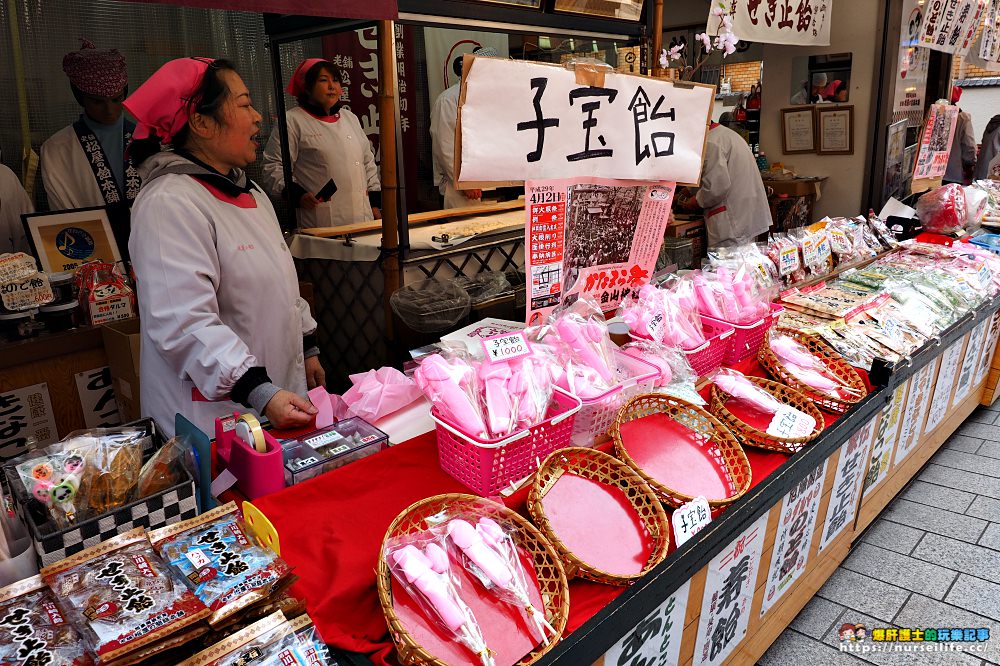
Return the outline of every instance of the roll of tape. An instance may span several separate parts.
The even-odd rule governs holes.
[[[243,414],[238,417],[235,431],[238,436],[245,441],[248,445],[252,445],[257,452],[262,453],[266,452],[266,443],[262,428],[258,420],[251,414]]]

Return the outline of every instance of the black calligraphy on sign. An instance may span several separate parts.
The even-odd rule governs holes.
[[[749,18],[753,25],[758,25],[759,21],[757,14],[760,5],[762,0],[747,0],[747,10]]]
[[[791,4],[791,0],[780,0],[781,4],[780,8],[781,10],[781,19],[776,26],[780,29],[790,29],[795,25],[795,21],[793,19],[793,8]]]
[[[854,491],[858,475],[860,459],[863,453],[862,447],[858,441],[852,438],[849,442],[845,461],[841,471],[841,479],[834,491],[835,504],[827,524],[826,540],[828,540],[844,526],[848,518],[848,509],[854,498]]]
[[[749,575],[750,555],[745,555],[730,568],[719,594],[719,599],[716,613],[719,617],[717,625],[712,633],[711,640],[710,659],[714,660],[729,644],[735,638],[742,609],[741,599],[743,587]]]
[[[778,0],[767,0],[768,6],[764,17],[767,27],[771,27],[773,25],[777,12],[777,4]]]
[[[676,111],[674,107],[661,111],[661,107],[665,101],[665,95],[660,95],[650,113],[649,109],[651,100],[643,88],[639,86],[628,107],[633,114],[635,144],[636,166],[652,155],[658,158],[674,155],[674,149],[675,133],[665,131],[651,132],[649,144],[643,140],[641,125],[650,121],[666,119],[670,121],[676,121]]]
[[[137,614],[148,610],[154,606],[154,601],[145,591],[135,585],[125,573],[124,565],[121,561],[113,560],[105,564],[95,575],[97,579],[107,581],[111,588],[117,592],[120,601],[124,603],[123,608],[129,612]]]
[[[586,117],[581,124],[585,132],[584,149],[580,152],[571,154],[566,157],[567,161],[573,162],[588,159],[613,156],[613,149],[606,147],[607,143],[603,134],[598,134],[597,139],[603,148],[597,149],[591,149],[591,133],[598,123],[595,113],[600,107],[601,101],[597,100],[584,102],[579,106]],[[569,94],[569,102],[572,107],[577,99],[606,97],[609,104],[613,103],[617,95],[617,90],[607,88],[588,86],[571,90]]]
[[[800,0],[797,11],[798,20],[796,26],[796,30],[799,32],[804,32],[808,30],[812,22],[812,9],[811,0]]]
[[[677,605],[678,592],[669,597],[665,604],[661,605],[635,627],[631,634],[621,641],[621,650],[613,666],[667,666],[671,656],[671,643],[679,638],[673,631],[675,623],[673,615]]]
[[[640,622],[626,641],[622,652],[617,661],[617,666],[653,666],[655,659],[643,657],[640,653],[647,642],[659,634],[662,625],[662,621],[657,613]]]
[[[109,365],[93,371],[86,376],[86,391],[101,394],[92,405],[88,405],[84,402],[85,406],[91,408],[96,422],[92,427],[104,428],[117,426],[121,424],[121,418],[114,392],[111,371]],[[90,425],[91,419],[87,419]]]
[[[558,118],[544,118],[541,106],[541,100],[548,83],[548,79],[543,77],[537,77],[530,80],[531,89],[535,91],[532,102],[535,114],[535,120],[519,122],[516,127],[517,131],[533,130],[537,132],[536,148],[527,154],[528,163],[540,161],[544,146],[545,132],[547,128],[559,126],[560,122]]]

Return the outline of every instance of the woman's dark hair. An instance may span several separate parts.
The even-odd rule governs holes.
[[[211,117],[222,124],[221,110],[229,95],[229,90],[221,75],[223,71],[236,71],[235,65],[231,61],[224,59],[218,59],[210,63],[202,80],[191,99],[195,102],[191,112]],[[133,141],[129,149],[131,158],[134,164],[138,165],[161,150],[160,137],[151,137],[147,139]],[[186,124],[171,140],[169,144],[175,148],[185,148],[190,137],[190,126]]]
[[[305,74],[305,92],[298,96],[297,99],[300,105],[308,105],[310,98],[310,93],[324,70],[336,81],[342,84],[343,82],[342,76],[339,68],[329,61],[322,61],[313,65]]]

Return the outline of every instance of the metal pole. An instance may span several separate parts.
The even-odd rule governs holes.
[[[401,284],[401,272],[398,251],[399,245],[396,120],[396,75],[393,21],[384,20],[379,22],[377,37],[379,56],[379,128],[381,159],[380,167],[382,190],[382,240],[384,287],[383,295],[386,321],[386,332],[389,339],[393,340],[393,321],[389,298]]]

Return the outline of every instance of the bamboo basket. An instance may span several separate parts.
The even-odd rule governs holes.
[[[826,366],[830,373],[845,385],[858,392],[857,395],[839,399],[818,392],[795,378],[785,367],[771,349],[768,340],[762,346],[758,356],[759,362],[775,380],[801,393],[820,407],[834,413],[845,413],[850,407],[859,402],[867,395],[867,388],[859,373],[832,348],[815,336],[803,333],[794,329],[780,327],[775,330],[782,334],[792,337],[805,346],[809,352],[820,359]]]
[[[724,498],[708,498],[708,503],[713,509],[729,505],[743,496],[750,487],[752,476],[750,465],[738,441],[725,425],[705,409],[680,399],[661,394],[646,394],[634,398],[622,407],[612,427],[611,432],[618,457],[636,471],[639,475],[658,495],[663,502],[675,508],[695,498],[675,489],[667,487],[643,471],[627,451],[622,442],[620,428],[625,423],[657,413],[662,413],[704,437],[701,446],[709,447],[709,453],[718,467],[725,472],[729,495]]]
[[[377,568],[377,586],[379,598],[400,663],[406,666],[449,666],[426,651],[411,635],[395,613],[392,596],[392,575],[383,556],[388,538],[429,530],[428,518],[445,510],[462,511],[513,524],[517,527],[514,539],[517,546],[529,554],[533,561],[546,619],[556,631],[547,644],[541,644],[517,662],[517,666],[532,664],[559,643],[566,626],[569,609],[568,579],[558,554],[536,527],[515,512],[495,502],[479,497],[463,494],[442,494],[416,502],[399,514],[389,527],[383,540]]]
[[[541,464],[528,497],[528,508],[534,521],[564,560],[568,577],[577,576],[597,582],[614,585],[627,584],[643,576],[665,559],[669,546],[669,525],[666,514],[656,494],[632,468],[612,456],[595,449],[573,447],[554,452]],[[543,498],[565,472],[618,488],[623,491],[653,542],[652,552],[641,572],[633,575],[622,575],[604,571],[582,560],[558,537],[544,510]]]
[[[801,438],[781,438],[770,434],[746,423],[730,412],[726,405],[726,393],[714,384],[711,390],[711,412],[731,430],[741,444],[784,453],[795,454],[821,434],[825,424],[822,414],[812,401],[803,394],[775,381],[756,377],[747,377],[753,384],[769,393],[781,402],[807,414],[817,421],[811,434]]]

